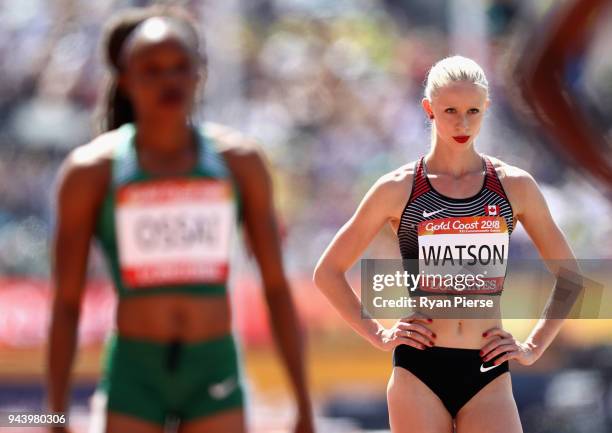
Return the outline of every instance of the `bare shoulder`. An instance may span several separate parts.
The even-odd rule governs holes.
[[[207,122],[203,125],[208,137],[212,139],[217,152],[222,155],[233,177],[237,182],[241,191],[251,196],[257,195],[269,196],[272,188],[272,179],[270,165],[260,144],[254,139],[231,127],[217,123]]]
[[[259,143],[254,139],[245,135],[240,131],[229,126],[213,122],[205,122],[204,128],[210,138],[212,138],[218,151],[225,156],[233,159],[262,157],[263,152]]]
[[[411,188],[414,176],[414,162],[410,162],[381,176],[375,184],[376,189],[381,191],[386,195],[392,195],[390,196],[398,195],[402,196],[410,193]]]
[[[60,187],[82,191],[86,189],[90,191],[95,190],[102,186],[106,187],[111,174],[111,165],[114,149],[118,142],[116,129],[99,135],[90,141],[71,150],[64,160],[60,169]]]
[[[513,165],[506,163],[495,157],[488,156],[496,170],[498,176],[513,208],[518,217],[528,207],[533,198],[539,196],[538,192],[539,188],[536,181],[528,171]]]
[[[392,220],[398,220],[410,196],[411,192],[414,175],[414,162],[410,162],[379,177],[366,195],[366,200],[374,206],[382,211]]]
[[[117,136],[116,129],[102,134],[94,138],[89,142],[79,146],[72,150],[68,157],[71,163],[78,166],[94,166],[106,163],[108,163],[112,158],[113,151],[117,142]]]
[[[532,175],[525,170],[516,166],[507,163],[495,157],[487,156],[490,160],[496,170],[496,172],[502,183],[505,189],[509,188],[514,189],[527,187],[531,184],[535,184],[535,181]]]

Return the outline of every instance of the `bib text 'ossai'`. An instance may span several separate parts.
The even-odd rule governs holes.
[[[236,210],[232,198],[231,184],[225,180],[195,178],[151,181],[144,183],[134,183],[123,186],[117,192],[115,213],[121,275],[125,285],[134,288],[180,284],[222,283],[227,279],[231,239]]]

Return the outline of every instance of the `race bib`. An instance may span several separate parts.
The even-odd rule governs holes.
[[[420,288],[425,291],[443,293],[474,294],[494,293],[502,291],[508,256],[509,236],[505,218],[498,216],[477,216],[471,217],[445,218],[423,221],[418,226]]]
[[[117,190],[115,216],[120,268],[124,284],[131,288],[179,284],[216,283],[224,282],[228,275],[231,234],[233,230],[235,211],[231,185],[226,180],[206,179],[181,179],[129,184]]]

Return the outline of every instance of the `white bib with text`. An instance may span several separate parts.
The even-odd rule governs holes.
[[[475,294],[480,293],[494,293],[502,291],[508,257],[509,237],[505,218],[498,216],[475,216],[473,217],[454,217],[422,221],[418,226],[419,262],[419,271],[421,275],[421,289],[430,292]]]
[[[117,190],[115,218],[121,274],[125,285],[134,288],[177,284],[222,283],[228,276],[231,238],[233,232],[235,213],[231,184],[227,180],[201,179],[162,180],[129,184]]]

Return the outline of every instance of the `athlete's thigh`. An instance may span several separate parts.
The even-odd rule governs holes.
[[[243,408],[235,408],[187,421],[181,421],[178,431],[178,433],[245,433],[246,429],[244,412]]]
[[[492,381],[483,388],[462,407],[458,413],[456,419],[457,433],[479,433],[483,432],[492,433],[522,433],[522,428],[516,404],[512,392],[510,373],[504,373]]]
[[[440,400],[434,392],[409,371],[401,367],[394,367],[387,388],[387,399],[389,411],[389,419],[392,433],[453,433],[453,423],[452,418]]]
[[[144,420],[131,416],[109,411],[106,417],[106,422],[105,433],[122,433],[126,432],[135,433],[164,433],[164,427],[159,424]]]

